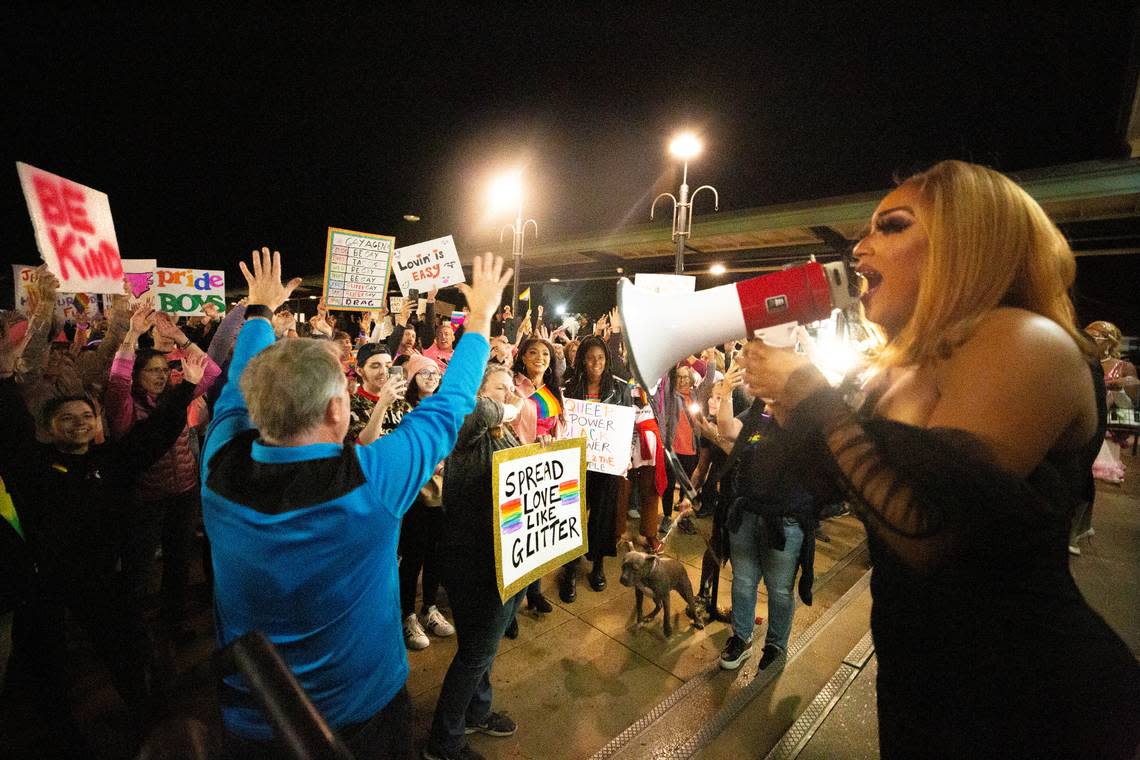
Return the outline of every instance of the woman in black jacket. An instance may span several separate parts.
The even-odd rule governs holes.
[[[587,531],[589,550],[586,556],[593,563],[589,578],[591,589],[600,592],[606,587],[603,561],[605,556],[616,556],[616,506],[620,476],[598,472],[587,471],[586,487],[588,516]],[[611,374],[611,360],[609,351],[604,340],[597,336],[590,336],[581,343],[576,354],[572,378],[564,389],[564,397],[587,401],[632,407],[630,389],[625,381]],[[565,565],[560,586],[560,597],[566,603],[572,602],[576,597],[577,559]]]

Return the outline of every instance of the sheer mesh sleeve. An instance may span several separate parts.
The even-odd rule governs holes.
[[[1040,515],[1042,493],[1030,487],[1028,481],[1001,470],[993,461],[986,446],[974,436],[959,430],[920,428],[888,420],[861,420],[849,410],[837,391],[828,388],[814,393],[793,410],[787,428],[801,438],[807,454],[803,462],[817,479],[821,467],[845,490],[852,507],[868,526],[905,564],[918,571],[932,571],[960,542],[966,529],[989,523],[999,517],[1026,522]]]

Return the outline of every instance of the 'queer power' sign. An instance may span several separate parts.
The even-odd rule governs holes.
[[[586,441],[588,470],[615,475],[625,475],[630,466],[635,410],[631,407],[564,398],[564,416],[567,423],[566,438],[584,437]]]
[[[500,597],[504,602],[532,581],[587,551],[585,493],[586,455],[584,438],[553,442],[547,445],[534,444],[494,452],[492,460],[494,547]]]

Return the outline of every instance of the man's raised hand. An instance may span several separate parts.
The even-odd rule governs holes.
[[[302,283],[301,278],[295,278],[283,285],[281,281],[281,265],[280,252],[274,251],[271,255],[268,247],[263,247],[260,252],[256,251],[252,252],[252,273],[244,262],[239,262],[239,267],[249,286],[249,305],[265,305],[274,311],[288,299],[294,289]]]

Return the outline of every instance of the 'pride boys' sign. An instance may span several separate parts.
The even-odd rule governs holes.
[[[535,444],[495,452],[492,461],[494,546],[500,597],[504,602],[534,580],[587,551],[585,494],[586,462],[585,439],[556,441],[546,446]]]

